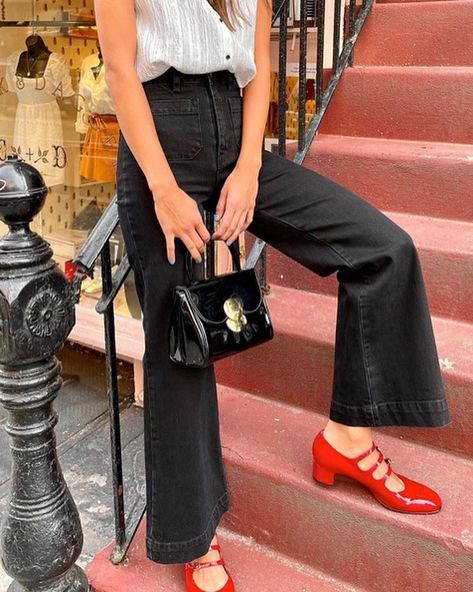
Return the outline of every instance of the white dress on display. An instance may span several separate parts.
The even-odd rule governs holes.
[[[9,91],[17,95],[18,101],[13,138],[12,151],[39,170],[43,177],[47,186],[52,186],[64,183],[65,171],[67,164],[67,151],[64,145],[63,128],[60,109],[57,102],[57,98],[70,97],[75,94],[72,84],[69,68],[64,57],[56,53],[51,53],[43,75],[37,78],[29,78],[17,74],[18,63],[23,50],[19,50],[10,55],[7,60],[6,79]]]

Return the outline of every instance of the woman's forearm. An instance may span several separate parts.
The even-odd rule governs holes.
[[[264,139],[264,135],[268,114],[270,98],[270,70],[260,69],[254,78],[244,87],[243,98],[243,120],[242,143],[237,165],[251,166],[258,167],[261,165],[261,149]]]
[[[252,167],[257,171],[261,165],[262,153],[261,149],[264,141],[264,134],[268,115],[270,99],[271,66],[270,45],[270,35],[272,12],[272,2],[267,0],[258,0],[255,41],[255,55],[256,73],[254,77],[243,89],[243,120],[242,143],[237,166],[243,165],[247,168]]]
[[[112,96],[120,127],[128,145],[144,174],[155,198],[160,196],[176,181],[160,143],[148,101],[142,85],[134,69],[117,69],[109,68],[106,75],[108,85]]]

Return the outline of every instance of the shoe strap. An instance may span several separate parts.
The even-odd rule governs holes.
[[[387,463],[388,467],[387,471],[386,472],[383,476],[385,480],[390,476],[393,471],[390,462],[391,464],[391,459],[387,457],[384,457],[384,456],[380,449],[376,446],[377,451],[378,450],[379,454],[377,459],[375,463],[367,469],[364,469],[368,472],[372,471],[370,472],[374,473],[377,468],[382,464],[383,460]]]
[[[371,447],[367,450],[358,456],[354,458],[350,458],[350,460],[357,463],[358,462],[364,458],[370,455],[377,447],[374,441],[373,440]]]
[[[377,459],[374,464],[369,467],[370,468],[364,469],[368,472],[373,472],[380,466],[384,459],[384,455],[383,454],[379,449],[380,448],[376,447],[379,453]]]
[[[214,566],[223,565],[225,564],[225,560],[222,558],[213,561],[201,562],[188,562],[185,564],[193,570],[199,570],[203,568]]]
[[[215,550],[219,550],[220,552],[220,545],[218,544],[215,544],[211,545],[210,549]]]
[[[386,480],[393,472],[392,468],[390,464],[388,464],[388,469],[386,473],[384,474],[383,478]],[[385,458],[386,462],[390,460],[391,459],[386,459]]]

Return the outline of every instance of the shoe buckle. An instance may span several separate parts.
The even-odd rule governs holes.
[[[218,560],[209,561],[203,562],[188,562],[187,565],[194,570],[200,570],[200,569],[213,566],[224,565],[225,561],[221,558]]]
[[[193,569],[198,571],[198,570],[202,569],[203,566],[201,564],[197,563],[196,564],[192,564],[192,567]]]
[[[187,565],[194,570],[198,570],[203,569],[201,568],[206,566],[201,564],[203,563],[196,563],[188,562],[188,564]]]

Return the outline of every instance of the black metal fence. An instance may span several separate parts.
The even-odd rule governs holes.
[[[277,152],[286,157],[286,110],[287,42],[290,31],[288,22],[291,14],[293,20],[291,31],[297,30],[299,42],[298,123],[297,151],[292,159],[301,166],[316,135],[325,112],[345,68],[353,65],[353,54],[356,41],[375,0],[363,0],[361,4],[356,4],[356,0],[350,0],[348,5],[342,0],[298,0],[273,0],[273,32],[277,33],[279,41]],[[104,316],[107,376],[108,384],[115,521],[115,547],[110,560],[119,564],[125,557],[129,546],[146,508],[134,504],[125,516],[124,489],[122,465],[115,330],[114,301],[131,268],[126,254],[113,276],[111,271],[110,238],[118,223],[117,205],[114,197],[73,262],[78,267],[73,283],[77,303],[79,299],[81,281],[85,275],[92,276],[95,263],[100,257],[102,273],[102,296],[95,309]],[[308,55],[308,24],[312,21],[315,26],[311,28],[316,36],[315,113],[310,121],[306,123],[307,64],[311,62],[313,56]],[[257,267],[261,283],[266,288],[266,263],[265,242],[256,238],[244,264],[244,268]],[[331,67],[326,66],[326,48],[328,40],[331,49]],[[332,24],[326,21],[326,8],[334,7]],[[327,39],[326,30],[333,30],[332,40]],[[294,14],[294,6],[300,6],[300,14]],[[328,69],[330,74],[324,85],[324,74]]]

